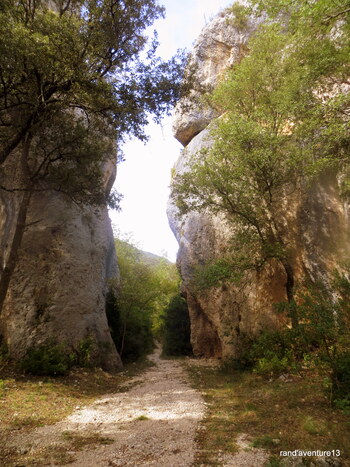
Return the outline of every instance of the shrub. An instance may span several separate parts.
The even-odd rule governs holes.
[[[294,371],[298,369],[298,362],[296,357],[296,353],[302,353],[297,342],[296,335],[293,330],[287,329],[282,331],[268,332],[264,332],[253,340],[250,340],[249,347],[247,345],[244,351],[242,357],[246,367],[252,367],[253,371],[261,375],[274,376],[281,374],[288,371]]]
[[[240,340],[241,346],[241,351],[239,357],[224,362],[222,366],[222,371],[239,370],[237,371],[251,370],[261,375],[270,376],[275,376],[287,372],[293,372],[298,371],[304,365],[310,354],[315,344],[310,336],[303,335],[297,331],[290,329],[283,329],[285,330],[271,332],[265,331],[254,338],[242,335]]]
[[[81,367],[89,367],[93,366],[92,358],[94,350],[95,350],[96,344],[92,336],[89,336],[84,339],[80,341],[76,350],[74,360],[74,365]]]
[[[238,3],[234,3],[231,7],[227,8],[227,12],[229,13],[233,13],[234,14],[234,18],[230,20],[235,28],[239,31],[243,31],[247,28],[249,15],[248,17],[248,9],[242,5]]]
[[[213,287],[217,287],[221,286],[226,282],[238,282],[242,278],[241,265],[234,263],[232,258],[227,258],[224,257],[215,259],[204,264],[200,264],[195,267],[192,282],[192,287],[199,292],[208,292]]]
[[[328,288],[323,282],[308,286],[308,291],[301,296],[299,308],[299,315],[302,319],[302,324],[300,328],[300,334],[313,337],[315,345],[315,354],[317,366],[328,374],[330,382],[329,388],[331,401],[346,401],[350,399],[350,353],[349,349],[350,341],[350,283],[349,270],[344,273],[335,272]]]
[[[123,361],[134,361],[151,352],[154,346],[154,337],[159,339],[162,334],[162,324],[160,316],[169,299],[178,289],[179,278],[176,266],[165,259],[140,250],[127,241],[116,239],[116,248],[118,255],[118,261],[120,273],[120,279],[117,297],[112,292],[108,294],[106,304],[106,313],[113,340]]]
[[[274,375],[278,375],[291,370],[293,366],[293,360],[290,355],[286,355],[285,357],[281,358],[271,352],[271,354],[266,357],[259,359],[255,366],[254,370],[257,374],[273,376]]]
[[[234,367],[240,369],[252,368],[256,372],[263,375],[277,375],[286,371],[295,371],[311,363],[320,373],[324,373],[326,383],[325,388],[330,395],[330,399],[340,408],[348,410],[350,406],[350,282],[349,273],[338,273],[334,274],[329,286],[322,283],[311,284],[298,298],[298,304],[293,304],[301,321],[297,329],[287,329],[276,332],[264,332],[254,340],[242,338],[242,353],[240,359],[232,362]],[[288,311],[289,303],[283,303],[276,306],[282,311]]]
[[[132,316],[130,320],[125,320],[119,334],[119,338],[117,342],[118,346],[117,347],[121,355],[124,362],[133,362],[150,353],[154,347],[153,338],[151,328],[152,323],[150,317],[144,314],[142,321],[141,319],[135,320]]]
[[[337,406],[342,405],[345,407],[350,408],[350,351],[345,351],[341,353],[334,359],[331,377],[332,385],[332,399],[337,402]]]
[[[28,350],[26,357],[23,360],[21,364],[22,369],[27,372],[36,375],[46,375],[57,376],[66,374],[75,361],[74,355],[69,353],[67,347],[62,343],[56,343],[52,342],[46,344],[34,347]]]
[[[165,310],[163,318],[164,322],[163,354],[168,355],[176,356],[183,355],[192,355],[192,347],[190,341],[190,320],[186,300],[177,294],[173,296]]]

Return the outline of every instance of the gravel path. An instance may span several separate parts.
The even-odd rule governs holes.
[[[124,393],[111,396],[99,400],[93,405],[76,412],[68,418],[69,430],[78,431],[91,431],[117,440],[114,444],[101,447],[95,450],[78,453],[76,462],[70,465],[77,467],[98,466],[162,466],[183,467],[190,466],[194,457],[195,448],[194,437],[198,422],[204,414],[204,403],[199,393],[190,387],[183,370],[178,362],[170,360],[163,360],[159,358],[159,348],[150,358],[155,365],[143,374],[142,383]],[[137,378],[130,383],[137,382]]]
[[[130,389],[125,392],[105,396],[91,405],[77,409],[70,417],[54,425],[39,428],[23,439],[17,438],[12,441],[18,446],[26,445],[31,452],[46,449],[53,450],[63,444],[64,434],[68,432],[71,436],[87,437],[91,436],[108,438],[111,444],[96,443],[95,446],[87,446],[81,450],[73,450],[67,453],[75,459],[74,463],[65,464],[60,461],[59,465],[68,465],[76,467],[122,467],[133,466],[186,467],[191,465],[194,459],[195,449],[194,437],[197,426],[204,414],[205,405],[200,393],[189,386],[187,376],[180,363],[173,360],[161,360],[158,349],[150,358],[155,365],[140,376],[129,380]],[[55,460],[44,465],[56,466]]]

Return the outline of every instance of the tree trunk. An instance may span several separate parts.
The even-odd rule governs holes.
[[[294,272],[293,268],[287,259],[283,259],[282,262],[287,277],[286,284],[285,284],[288,303],[292,326],[293,329],[298,329],[299,325],[299,321],[294,298]]]
[[[17,220],[16,224],[15,231],[9,253],[6,263],[1,273],[0,282],[0,314],[1,314],[3,306],[7,293],[11,278],[17,263],[18,255],[18,251],[21,244],[26,225],[26,220],[28,208],[30,201],[32,192],[28,191],[23,193],[24,194],[20,204]]]
[[[3,306],[7,293],[10,284],[11,278],[16,266],[18,258],[18,252],[21,245],[26,226],[26,221],[28,209],[32,194],[32,185],[27,165],[31,142],[31,138],[27,137],[23,144],[23,146],[20,163],[21,162],[19,170],[21,170],[21,182],[23,189],[23,196],[20,203],[15,229],[9,253],[1,272],[0,281],[0,315],[2,312]]]
[[[123,326],[123,330],[121,346],[119,351],[119,355],[121,358],[124,350],[125,339],[126,331],[126,321]]]

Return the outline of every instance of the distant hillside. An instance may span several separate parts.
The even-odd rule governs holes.
[[[165,257],[157,255],[153,253],[141,250],[139,250],[141,254],[144,258],[146,262],[153,263],[165,262],[169,264],[175,264]]]
[[[165,257],[146,251],[140,249],[131,243],[127,241],[119,239],[115,239],[116,248],[117,250],[117,255],[118,253],[118,243],[125,246],[126,245],[132,250],[140,256],[140,260],[141,260],[146,263],[151,265],[155,265],[161,262],[164,263],[171,265],[169,264],[175,264]]]

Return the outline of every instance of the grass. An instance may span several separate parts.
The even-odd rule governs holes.
[[[136,420],[142,421],[149,420],[149,417],[145,416],[146,415],[142,415],[138,417],[137,418]]]
[[[20,431],[28,431],[36,427],[52,424],[61,420],[73,412],[75,408],[90,404],[102,395],[129,390],[131,386],[124,388],[125,383],[133,376],[137,375],[153,364],[147,360],[134,364],[126,365],[121,373],[112,375],[99,369],[73,369],[68,376],[54,377],[42,377],[23,375],[11,366],[5,367],[0,375],[0,465],[8,466],[17,465],[19,459],[24,456],[15,449],[6,448],[7,442],[13,433]],[[49,450],[51,452],[39,451],[33,459],[28,458],[25,465],[42,465],[43,459],[51,459],[59,465],[62,456],[62,463],[69,463],[72,456],[67,452],[67,447],[58,446]],[[69,440],[67,436],[62,441],[69,445],[69,449],[78,450],[79,443],[92,444],[103,444],[105,440],[97,436],[82,437],[71,434]]]
[[[24,449],[21,453],[16,452],[16,450],[12,450],[12,457],[7,457],[5,465],[9,467],[25,466],[64,465],[72,463],[77,459],[74,457],[75,452],[83,450],[86,447],[94,448],[103,445],[114,444],[114,439],[100,436],[98,433],[90,433],[86,435],[77,434],[72,432],[64,432],[61,439],[57,440],[56,444],[37,449],[34,451]]]
[[[197,433],[198,450],[194,466],[213,465],[220,465],[218,458],[220,453],[235,453],[238,449],[235,441],[240,434],[248,434],[252,440],[252,447],[267,449],[271,456],[268,466],[279,465],[279,451],[307,450],[340,450],[342,465],[350,467],[350,417],[343,412],[331,407],[322,389],[322,380],[318,375],[306,372],[302,377],[291,377],[291,381],[285,382],[277,379],[269,381],[249,372],[230,372],[215,368],[187,365],[193,386],[201,391],[207,405],[207,411]]]

